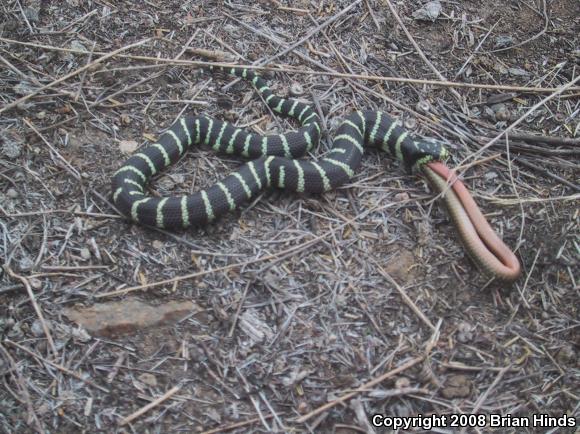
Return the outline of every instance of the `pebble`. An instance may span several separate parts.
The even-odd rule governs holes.
[[[304,94],[304,89],[302,85],[298,83],[292,83],[289,90],[290,96],[295,97],[296,97],[300,96]]]
[[[503,48],[513,45],[513,40],[512,36],[508,35],[500,35],[495,38],[495,47],[496,49]]]
[[[416,111],[418,111],[420,113],[426,113],[430,112],[431,107],[430,103],[426,100],[421,100],[417,102],[416,107]]]
[[[450,399],[461,398],[465,398],[469,396],[471,391],[471,382],[467,376],[459,374],[448,377],[442,390],[441,389],[441,393],[445,398]]]
[[[40,279],[36,278],[30,278],[29,281],[30,284],[33,289],[37,290],[41,289],[42,285],[42,281]]]
[[[23,12],[27,19],[31,22],[38,22],[39,20],[39,11],[36,9],[32,7],[27,7],[23,9]]]
[[[491,107],[494,113],[496,120],[502,122],[500,121],[505,121],[509,120],[511,116],[509,110],[505,104],[495,104]]]
[[[153,374],[149,373],[143,373],[138,376],[138,380],[147,385],[151,387],[155,387],[158,383],[156,378]]]
[[[80,255],[83,260],[87,260],[91,258],[91,253],[89,249],[85,247],[80,250]]]
[[[301,400],[298,405],[297,407],[297,411],[301,414],[306,414],[309,408],[308,403],[303,400]]]
[[[12,160],[20,156],[23,142],[16,136],[1,135],[0,140],[4,142],[0,150],[1,154],[7,158]]]
[[[575,365],[578,361],[576,352],[571,345],[565,345],[557,352],[556,357],[557,361],[562,364],[570,364]]]
[[[438,0],[434,0],[436,1],[431,1],[427,3],[421,8],[413,12],[412,16],[415,20],[428,21],[435,21],[439,16],[441,12],[442,8],[441,4]]]
[[[469,323],[465,322],[460,322],[457,327],[458,331],[457,336],[457,340],[462,343],[466,343],[472,340],[474,335],[473,334],[472,326]]]
[[[18,191],[13,188],[9,188],[6,193],[7,197],[13,199],[17,198],[19,195]]]
[[[404,123],[405,128],[411,130],[416,128],[417,122],[415,118],[409,118],[405,120]]]
[[[41,321],[40,320],[36,320],[32,323],[31,328],[31,332],[36,338],[41,337],[45,335],[44,329]],[[51,329],[50,324],[49,322],[46,322],[46,325],[49,330]]]
[[[138,148],[139,144],[134,140],[121,140],[119,143],[119,147],[120,151],[124,154],[130,154],[132,153]]]
[[[34,89],[33,85],[26,81],[22,81],[20,82],[14,86],[13,90],[16,94],[21,96],[25,96],[32,93],[35,89]]]
[[[399,377],[395,382],[395,388],[399,389],[408,388],[410,385],[411,384],[409,378],[405,377]]]
[[[398,202],[400,202],[409,200],[410,197],[409,193],[405,192],[400,192],[395,195],[395,200]]]
[[[33,259],[28,256],[23,256],[19,261],[19,266],[21,270],[27,270],[31,269],[34,265],[34,263]]]

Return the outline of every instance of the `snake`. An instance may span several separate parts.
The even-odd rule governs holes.
[[[253,70],[237,66],[227,67],[214,65],[204,68],[210,72],[221,72],[251,82],[267,106],[275,113],[297,120],[301,127],[283,134],[260,135],[247,131],[232,124],[203,114],[181,116],[151,144],[131,155],[115,173],[112,180],[112,200],[119,212],[136,223],[169,230],[203,226],[255,199],[264,190],[274,187],[298,193],[323,193],[343,185],[356,176],[366,147],[374,147],[386,152],[402,163],[408,171],[414,170],[422,173],[433,187],[440,193],[467,252],[478,267],[485,274],[504,282],[514,282],[521,273],[518,258],[493,230],[460,179],[444,163],[449,157],[449,151],[440,143],[416,138],[403,128],[398,121],[382,111],[353,111],[340,123],[328,152],[316,159],[301,158],[317,145],[321,137],[321,123],[319,115],[309,104],[293,98],[285,98],[275,95],[264,78]],[[154,197],[147,192],[150,179],[175,163],[194,145],[207,145],[218,153],[242,156],[249,160],[225,177],[208,187],[192,193],[178,196]]]

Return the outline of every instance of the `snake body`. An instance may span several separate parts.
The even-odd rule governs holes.
[[[262,77],[247,69],[231,68],[228,73],[251,81],[270,108],[277,113],[295,118],[303,125],[300,129],[279,135],[261,136],[247,132],[228,123],[205,116],[187,116],[179,119],[161,135],[158,141],[134,155],[118,170],[113,179],[113,201],[121,212],[136,222],[163,228],[185,228],[192,225],[204,225],[255,197],[263,190],[273,186],[297,192],[320,193],[336,188],[354,176],[360,164],[365,145],[377,146],[393,155],[409,167],[423,164],[434,159],[446,158],[446,150],[438,144],[415,141],[388,115],[376,111],[354,112],[345,119],[338,129],[331,151],[321,159],[308,161],[296,159],[318,143],[320,136],[320,119],[311,107],[297,100],[281,98],[273,94]],[[191,146],[200,144],[211,145],[215,151],[255,158],[216,184],[190,195],[157,198],[146,196],[145,187],[150,178],[177,161]]]
[[[251,82],[265,102],[274,112],[297,119],[302,127],[284,134],[263,136],[250,133],[227,122],[202,115],[181,117],[153,143],[130,157],[114,175],[112,183],[113,201],[117,208],[126,216],[137,223],[170,229],[205,225],[255,197],[266,188],[274,187],[302,193],[320,193],[339,187],[355,176],[366,146],[373,146],[389,153],[404,164],[407,169],[415,168],[423,171],[432,184],[441,191],[446,187],[446,175],[430,168],[435,162],[445,160],[448,155],[447,150],[439,144],[415,139],[388,115],[379,111],[355,111],[342,121],[333,140],[331,149],[324,157],[314,160],[298,159],[319,143],[321,132],[319,117],[310,106],[297,100],[281,98],[273,93],[263,78],[252,71],[244,68],[209,67],[211,71],[219,70]],[[192,194],[159,198],[146,195],[146,185],[152,177],[179,160],[191,146],[203,144],[208,145],[218,152],[238,155],[253,159],[213,185]],[[474,237],[478,238],[477,232],[464,226],[459,232],[466,247],[484,271],[489,271],[489,265],[476,260],[482,256],[477,252],[485,243],[480,240],[474,251],[469,250]],[[496,275],[502,280],[514,280],[513,272],[510,276]],[[452,219],[460,226],[465,218]],[[462,184],[457,180],[453,186]]]

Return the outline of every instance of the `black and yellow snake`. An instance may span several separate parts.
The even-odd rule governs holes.
[[[316,160],[298,159],[317,144],[321,135],[320,118],[311,107],[297,100],[280,98],[272,93],[264,79],[251,70],[235,67],[225,69],[209,67],[251,81],[268,106],[279,114],[295,118],[300,122],[301,128],[284,134],[263,136],[250,133],[231,124],[203,115],[182,117],[160,136],[159,141],[143,149],[129,158],[114,176],[112,186],[114,203],[123,214],[139,223],[168,229],[204,225],[255,197],[266,188],[275,187],[298,192],[321,193],[342,185],[354,176],[360,164],[365,146],[374,146],[390,153],[407,167],[419,169],[439,191],[445,191],[444,200],[469,254],[483,270],[502,280],[513,281],[519,276],[519,263],[514,255],[489,226],[462,183],[441,163],[448,155],[445,148],[435,143],[415,139],[387,114],[377,111],[355,111],[342,122],[334,138],[331,150],[323,157]],[[209,145],[217,152],[239,155],[253,159],[214,185],[189,195],[156,198],[147,195],[146,185],[152,177],[181,158],[190,146],[201,144]],[[451,180],[453,188],[446,188]]]

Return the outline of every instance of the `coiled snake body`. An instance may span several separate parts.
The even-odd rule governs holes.
[[[206,224],[257,196],[264,189],[274,187],[300,192],[321,193],[338,187],[354,176],[360,164],[365,146],[374,146],[390,153],[407,167],[421,170],[438,190],[447,192],[445,201],[467,250],[478,265],[492,276],[508,281],[515,280],[519,274],[519,263],[513,254],[488,226],[493,238],[487,239],[477,228],[468,209],[462,213],[462,198],[466,192],[465,188],[440,161],[448,157],[446,149],[438,144],[414,139],[387,114],[376,111],[353,112],[340,125],[334,138],[332,148],[324,157],[317,160],[303,160],[297,159],[318,144],[321,133],[319,116],[309,106],[296,100],[280,98],[272,93],[264,79],[249,69],[210,67],[251,81],[270,108],[279,114],[295,118],[302,124],[300,129],[283,134],[264,136],[249,133],[226,122],[202,115],[182,117],[160,136],[159,141],[131,156],[115,174],[112,182],[113,200],[120,211],[135,222],[162,228],[184,228]],[[147,196],[145,187],[150,178],[180,159],[191,145],[205,144],[222,153],[240,155],[254,159],[212,186],[189,195],[158,198]],[[497,254],[488,243],[499,243],[504,247]],[[452,189],[447,188],[447,181],[453,181]]]

